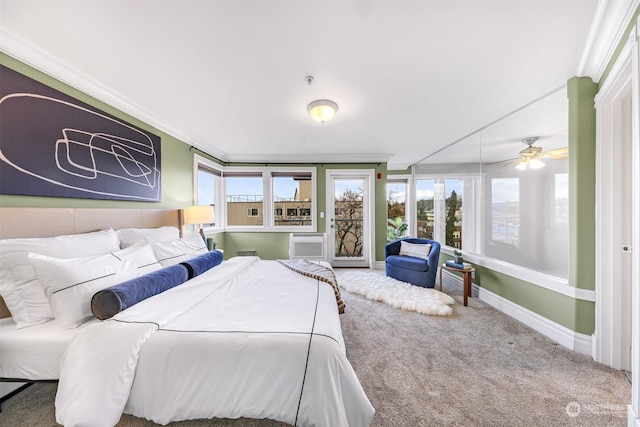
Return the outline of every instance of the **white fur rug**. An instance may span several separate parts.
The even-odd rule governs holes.
[[[455,304],[454,298],[435,289],[419,287],[374,272],[344,271],[337,276],[339,286],[349,292],[361,295],[369,299],[386,303],[394,307],[427,315],[447,316],[454,313],[450,305]]]

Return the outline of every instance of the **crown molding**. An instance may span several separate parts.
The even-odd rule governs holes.
[[[291,163],[325,163],[329,164],[338,163],[387,163],[391,155],[377,152],[372,154],[333,154],[329,155],[307,154],[280,154],[276,155],[272,154],[229,154],[229,161],[233,163],[235,162],[240,163],[272,163],[276,164]]]
[[[62,82],[151,126],[172,136],[185,143],[200,149],[224,161],[227,161],[227,154],[205,144],[167,121],[145,109],[126,97],[55,57],[24,39],[5,27],[0,27],[0,51]]]
[[[387,165],[387,170],[396,170],[400,171],[405,170],[411,166],[415,164],[416,163],[407,163],[409,162],[401,163],[395,163],[389,162]]]
[[[590,77],[594,82],[598,83],[602,77],[605,70],[622,38],[627,27],[640,4],[640,0],[623,1],[615,0],[599,0],[576,74],[580,77]]]

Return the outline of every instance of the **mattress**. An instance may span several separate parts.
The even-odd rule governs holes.
[[[16,329],[16,323],[10,318],[0,319],[0,378],[39,380],[57,380],[59,376],[59,366],[63,354],[73,337],[85,326],[97,322],[97,320],[91,321],[76,329],[64,329],[54,320],[41,324],[21,329]]]

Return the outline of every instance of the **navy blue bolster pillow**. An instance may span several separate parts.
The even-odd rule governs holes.
[[[223,253],[217,250],[213,250],[188,260],[181,263],[180,264],[186,267],[189,273],[189,279],[193,278],[222,263],[223,259]]]
[[[110,318],[129,307],[150,297],[163,292],[185,282],[189,279],[187,268],[181,264],[177,264],[172,266],[166,267],[126,281],[108,288],[99,291],[93,295],[91,302],[91,309],[95,317],[101,320]]]

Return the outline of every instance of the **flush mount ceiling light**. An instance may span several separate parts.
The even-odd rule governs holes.
[[[334,117],[338,107],[336,103],[332,101],[328,100],[317,100],[312,102],[308,106],[308,111],[312,118],[314,120],[320,123],[324,123],[330,120]]]

